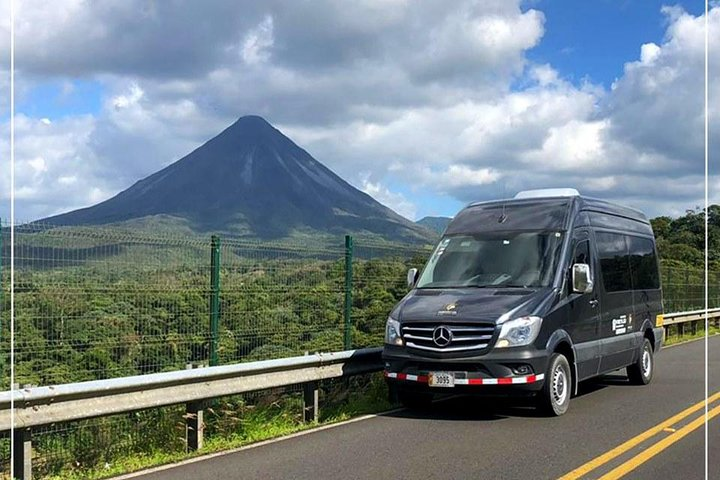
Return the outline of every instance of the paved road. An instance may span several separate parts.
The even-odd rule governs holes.
[[[485,478],[490,479],[559,478],[704,399],[704,345],[699,341],[666,349],[658,354],[654,382],[648,387],[630,386],[620,374],[582,384],[581,395],[573,399],[568,414],[558,418],[541,418],[523,404],[509,405],[470,398],[456,398],[441,402],[429,414],[421,415],[401,411],[230,454],[175,467],[141,476],[141,480],[218,479],[438,479]],[[701,426],[628,474],[625,478],[704,479],[704,430]],[[662,441],[702,414],[699,410],[582,477],[598,478]],[[719,416],[709,422],[711,451],[710,478],[720,478],[720,420]],[[720,337],[710,338],[710,394],[720,391]]]

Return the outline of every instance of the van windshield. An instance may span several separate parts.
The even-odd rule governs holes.
[[[446,236],[442,239],[432,255],[417,283],[416,288],[489,287],[541,287],[551,285],[564,235],[560,232],[516,232],[514,233],[500,233]]]

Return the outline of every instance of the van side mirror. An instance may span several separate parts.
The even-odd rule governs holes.
[[[415,284],[417,280],[418,273],[418,269],[416,268],[412,268],[408,270],[407,275],[407,284],[409,288],[412,288]]]
[[[593,289],[593,281],[591,277],[590,266],[587,264],[579,263],[573,265],[572,272],[572,284],[574,293],[590,293]]]

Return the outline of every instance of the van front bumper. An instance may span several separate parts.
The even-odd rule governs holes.
[[[540,390],[544,383],[549,357],[546,351],[528,347],[494,350],[477,357],[449,358],[430,358],[410,352],[404,347],[386,345],[383,351],[384,375],[390,386],[406,389],[431,391],[439,393],[446,392],[451,389],[428,386],[428,377],[431,372],[453,372],[456,389],[463,392],[484,394],[533,393]]]

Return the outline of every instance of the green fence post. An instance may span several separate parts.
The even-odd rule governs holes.
[[[210,356],[209,360],[210,366],[218,365],[219,314],[220,304],[220,237],[214,234],[211,238],[211,260],[210,283],[210,331],[211,335],[210,342]]]
[[[668,305],[669,303],[668,309],[672,312],[674,312],[674,290],[671,295],[672,285],[672,267],[668,265],[667,276],[667,294],[669,298]]]
[[[352,236],[346,234],[345,239],[345,287],[344,310],[344,346],[346,350],[350,349],[352,345],[351,325],[352,299],[352,278],[353,242]]]
[[[687,265],[685,268],[685,286],[684,291],[686,296],[694,295],[694,289],[691,289],[690,281],[689,276],[689,268]],[[685,299],[689,301],[687,309],[689,310],[694,308],[694,296],[689,299]]]

